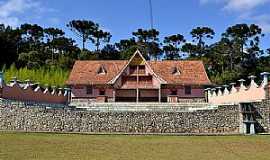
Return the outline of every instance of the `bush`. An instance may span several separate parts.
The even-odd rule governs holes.
[[[28,80],[28,79],[34,82],[38,82],[42,85],[47,85],[54,86],[63,87],[65,86],[65,82],[67,79],[70,71],[62,69],[58,67],[52,67],[48,68],[42,67],[38,69],[30,69],[26,67],[18,69],[17,69],[15,65],[10,65],[12,66],[8,69],[4,70],[5,81],[7,82],[11,80],[13,76],[17,77],[20,80]]]

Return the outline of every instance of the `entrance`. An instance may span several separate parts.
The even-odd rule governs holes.
[[[251,124],[250,123],[246,123],[246,134],[250,134],[250,130]]]
[[[159,94],[157,89],[142,89],[140,90],[139,91],[139,102],[159,102],[158,94]]]
[[[115,101],[116,102],[136,102],[136,90],[134,89],[118,89],[120,90],[116,90]]]

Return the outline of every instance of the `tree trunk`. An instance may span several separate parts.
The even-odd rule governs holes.
[[[86,39],[84,34],[82,38],[83,38],[83,50],[85,50],[85,45]]]

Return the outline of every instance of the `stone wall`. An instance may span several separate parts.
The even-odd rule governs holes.
[[[270,133],[270,99],[266,100],[265,100],[261,102],[254,103],[254,106],[256,109],[255,117],[257,122],[255,126],[256,126],[256,128],[257,132],[264,133],[264,132],[269,133]]]
[[[97,133],[180,133],[193,134],[191,133],[199,134],[203,133],[208,134],[235,134],[239,133],[240,123],[240,113],[238,105],[229,105],[227,106],[220,106],[216,109],[208,109],[185,112],[145,112],[141,111],[137,112],[109,112],[83,111],[64,109],[29,108],[23,108],[12,106],[0,107],[0,130],[16,131],[47,132],[74,132]]]

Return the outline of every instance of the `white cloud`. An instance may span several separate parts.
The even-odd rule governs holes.
[[[270,0],[200,0],[201,5],[205,5],[209,3],[215,3],[220,4],[223,6],[222,9],[223,11],[232,12],[237,12],[238,16],[236,20],[242,22],[243,20],[249,23],[253,23],[257,24],[262,28],[264,33],[270,33],[270,14],[256,14],[256,12],[255,8],[265,5],[268,3],[270,3]]]
[[[8,0],[4,2],[2,1],[1,0],[0,7],[0,23],[5,23],[3,24],[9,25],[14,27],[19,25],[20,21],[17,15],[18,14],[22,14],[27,11],[29,10],[36,9],[40,7],[40,3],[38,1],[30,0]]]
[[[201,5],[202,4],[213,3],[221,3],[225,6],[223,8],[224,10],[233,11],[245,12],[245,11],[253,9],[257,7],[265,4],[269,2],[270,2],[270,0],[200,0]]]
[[[245,17],[241,17],[244,19],[242,20],[248,20],[246,21],[252,22],[257,24],[262,28],[264,33],[270,33],[270,14],[262,14],[258,15],[250,15]]]
[[[256,7],[264,4],[270,1],[268,0],[228,0],[228,1],[225,7],[223,8],[227,10],[241,11],[246,10],[250,10]]]

